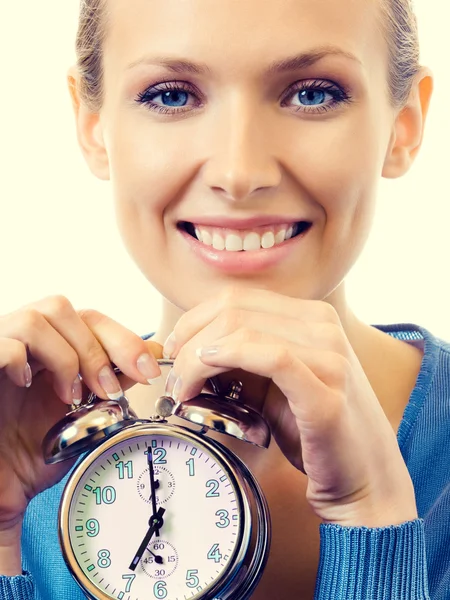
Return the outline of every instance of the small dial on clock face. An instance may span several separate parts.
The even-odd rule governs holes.
[[[155,579],[164,579],[170,576],[178,566],[178,555],[176,550],[173,545],[162,539],[157,539],[149,544],[141,560],[142,567],[147,575]]]
[[[84,472],[76,485],[70,505],[68,526],[71,550],[82,572],[106,597],[127,600],[150,600],[154,599],[183,600],[200,598],[217,580],[230,565],[235,554],[239,550],[242,537],[242,500],[234,479],[226,467],[200,443],[173,435],[137,434],[133,437],[119,442],[99,455]],[[149,465],[147,460],[148,447],[152,450],[157,510],[164,507],[163,523],[143,549],[142,555],[134,570],[130,567],[149,530],[152,511]]]
[[[154,467],[154,471],[156,494],[155,493],[157,506],[163,504],[169,500],[173,495],[175,491],[175,480],[172,473],[166,468],[160,465]],[[151,494],[149,472],[148,466],[139,476],[137,482],[137,489],[138,493],[143,500],[151,505]],[[155,453],[156,461],[158,448],[155,448]]]

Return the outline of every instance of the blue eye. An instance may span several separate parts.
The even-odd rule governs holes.
[[[183,107],[185,101],[187,103],[188,93],[181,90],[174,90],[158,94],[154,97],[161,96],[163,102],[165,106]],[[173,105],[169,104],[173,101]]]
[[[304,112],[308,113],[321,112],[325,112],[330,110],[338,105],[350,102],[351,98],[348,92],[330,82],[321,80],[316,80],[311,82],[299,82],[295,84],[289,93],[285,98],[290,98],[295,97],[299,100],[300,104],[293,104],[296,108],[296,112]],[[332,99],[327,101],[327,97]],[[285,105],[285,99],[282,104]]]
[[[317,80],[312,82],[296,82],[290,89],[286,98],[291,98],[295,96],[299,99],[300,104],[293,104],[296,108],[296,112],[314,113],[328,111],[338,105],[352,100],[347,92],[328,81]],[[136,101],[146,106],[153,111],[169,114],[179,114],[189,109],[188,102],[190,95],[198,100],[193,106],[197,108],[201,105],[196,90],[186,82],[164,82],[151,87],[138,95]],[[162,104],[154,101],[160,97]],[[282,107],[286,105],[283,99]],[[331,99],[327,103],[327,96]]]
[[[322,90],[305,90],[299,93],[300,98],[304,105],[310,105],[312,106],[321,104],[324,102],[326,93]]]

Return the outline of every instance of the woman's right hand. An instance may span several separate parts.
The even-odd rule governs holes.
[[[91,390],[103,400],[138,383],[144,383],[160,375],[161,371],[155,357],[161,358],[161,346],[154,342],[142,340],[138,335],[106,316],[94,310],[76,311],[64,296],[52,296],[26,306],[12,313],[0,317],[0,533],[15,528],[22,519],[29,501],[37,494],[59,482],[73,465],[76,458],[52,465],[46,465],[42,455],[41,443],[48,430],[68,412],[74,400],[84,399]],[[111,361],[124,373],[117,379],[110,365]],[[143,355],[149,356],[145,362],[137,361]],[[78,374],[83,378],[81,383]]]

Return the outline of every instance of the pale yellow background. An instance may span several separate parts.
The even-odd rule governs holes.
[[[139,334],[153,330],[159,319],[159,297],[134,265],[124,249],[117,231],[108,183],[97,181],[89,172],[78,149],[65,79],[67,66],[74,60],[74,43],[78,5],[78,0],[16,0],[2,3],[0,13],[0,116],[1,120],[0,155],[0,315],[36,299],[52,294],[62,294],[68,297],[76,308],[91,307],[106,313]],[[436,78],[436,87],[424,145],[412,172],[403,179],[382,181],[376,222],[366,249],[348,279],[348,298],[360,317],[370,323],[414,322],[430,329],[437,335],[450,341],[450,194],[449,190],[450,88],[450,4],[445,0],[416,0],[416,6],[421,30],[422,62],[432,67]]]

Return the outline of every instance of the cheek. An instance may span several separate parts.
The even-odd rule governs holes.
[[[364,211],[364,197],[372,196],[380,178],[385,153],[379,131],[375,129],[376,119],[369,118],[366,110],[364,118],[357,119],[354,115],[320,123],[313,123],[309,128],[305,128],[297,144],[291,144],[292,152],[289,159],[290,168],[296,175],[296,179],[311,202],[319,204],[328,219],[348,220]]]
[[[111,179],[119,224],[123,232],[127,234],[130,228],[131,234],[135,239],[137,231],[148,234],[149,226],[153,229],[161,229],[161,221],[176,204],[178,198],[182,200],[183,188],[188,180],[193,167],[192,153],[186,151],[186,145],[181,140],[186,138],[181,135],[176,135],[176,126],[168,124],[148,124],[141,118],[127,117],[120,119],[120,125],[116,126],[109,139],[108,151],[111,168]]]

